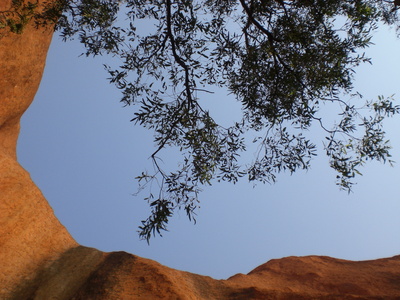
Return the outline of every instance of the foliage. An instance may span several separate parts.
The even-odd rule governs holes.
[[[0,37],[4,36],[5,30],[17,34],[22,34],[27,25],[33,22],[36,27],[37,28],[48,25],[54,26],[62,16],[62,13],[65,6],[65,1],[52,1],[39,3],[38,1],[33,2],[21,0],[12,0],[10,8],[4,11],[0,11]]]
[[[184,209],[191,220],[195,215],[201,185],[211,185],[216,179],[235,183],[243,176],[254,182],[274,182],[278,173],[284,171],[292,173],[300,169],[308,169],[312,158],[316,153],[316,145],[307,136],[307,130],[315,123],[326,131],[325,149],[332,168],[338,172],[337,184],[344,189],[351,191],[354,176],[360,174],[359,167],[369,160],[390,161],[389,147],[382,125],[384,118],[399,113],[400,107],[392,105],[392,100],[381,97],[375,102],[366,102],[353,89],[354,70],[357,66],[370,60],[361,52],[371,44],[371,37],[379,22],[394,25],[398,20],[397,6],[392,1],[366,0],[205,0],[201,1],[143,0],[75,0],[63,3],[64,11],[57,26],[65,40],[76,35],[86,47],[86,56],[108,54],[118,57],[121,66],[106,66],[112,82],[122,91],[122,103],[136,108],[132,121],[154,132],[155,151],[151,155],[155,172],[144,172],[137,178],[142,189],[149,189],[150,218],[141,222],[140,236],[148,241],[155,234],[167,229],[168,220],[177,209]],[[228,127],[220,125],[213,117],[213,112],[206,109],[202,103],[215,88],[225,88],[242,106],[242,117]],[[176,147],[183,154],[177,170],[169,171],[161,166],[161,152],[168,147]],[[258,150],[252,162],[240,162],[240,156],[249,146],[247,139],[249,132],[256,135],[254,142]],[[328,126],[320,110],[327,105],[339,113],[336,125]],[[150,188],[158,183],[156,194]]]
[[[12,0],[12,4],[10,10],[0,12],[0,29],[7,28],[10,32],[20,34],[22,33],[25,27],[36,13],[37,3],[28,2],[26,3],[22,0]]]

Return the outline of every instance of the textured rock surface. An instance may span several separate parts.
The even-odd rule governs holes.
[[[38,29],[28,26],[23,34],[7,34],[0,39],[0,298],[7,299],[9,294],[20,282],[28,280],[36,275],[37,271],[45,265],[58,257],[61,253],[70,248],[76,246],[76,244],[64,227],[57,220],[47,202],[39,190],[31,180],[29,174],[16,162],[16,144],[19,131],[19,119],[32,101],[41,80],[47,49],[51,40],[52,30],[44,28]],[[11,0],[0,0],[0,11],[10,9]]]
[[[19,129],[19,119],[31,102],[39,85],[44,66],[47,49],[51,38],[51,29],[27,27],[22,35],[8,34],[0,39],[0,259],[0,299],[86,299],[265,299],[400,299],[400,256],[372,261],[355,262],[317,256],[301,257],[290,257],[272,261],[260,266],[246,275],[238,274],[226,280],[218,280],[165,267],[156,262],[123,252],[104,253],[95,249],[79,246],[55,217],[47,202],[28,174],[16,161],[16,145]],[[0,11],[9,9],[12,0],[0,0]]]

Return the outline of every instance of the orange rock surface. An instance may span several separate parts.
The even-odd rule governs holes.
[[[29,175],[16,161],[16,146],[19,130],[20,118],[32,101],[38,88],[44,68],[47,50],[52,37],[52,28],[37,29],[32,26],[28,26],[22,34],[7,33],[5,28],[1,33],[0,46],[0,207],[0,299],[8,299],[10,292],[22,282],[28,281],[35,277],[39,269],[53,260],[66,250],[77,245],[73,239],[53,214],[52,210],[40,191],[32,181]],[[0,0],[0,11],[10,10],[11,0]]]
[[[16,159],[16,145],[19,129],[19,119],[33,99],[39,85],[52,32],[51,28],[35,28],[29,25],[22,34],[4,33],[0,40],[0,229],[0,299],[85,299],[254,299],[400,299],[400,256],[377,260],[356,262],[318,256],[292,257],[269,261],[246,275],[238,274],[226,280],[215,280],[209,277],[171,269],[156,262],[123,252],[106,253],[78,245],[56,218],[46,200]],[[11,0],[0,0],[0,11],[8,10]]]

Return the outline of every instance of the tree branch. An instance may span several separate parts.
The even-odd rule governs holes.
[[[266,35],[267,35],[269,42],[270,40],[271,46],[274,41],[279,41],[273,36],[274,35],[263,26],[255,19],[251,10],[245,2],[245,0],[240,0],[240,2],[243,8],[247,15],[250,22],[257,28]]]
[[[172,8],[171,0],[167,0],[166,3],[166,8],[167,30],[167,35],[171,43],[171,48],[173,55],[174,58],[179,65],[184,69],[185,75],[185,83],[184,83],[188,101],[190,106],[190,104],[194,102],[193,101],[190,85],[190,81],[189,68],[178,54],[176,50],[176,42],[174,36],[172,32],[172,25],[171,6]]]

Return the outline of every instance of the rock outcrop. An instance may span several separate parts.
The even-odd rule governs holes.
[[[11,299],[77,299],[81,300],[94,299],[104,300],[135,299],[177,299],[186,300],[231,299],[235,300],[262,299],[400,299],[400,256],[377,260],[356,262],[318,256],[298,257],[289,257],[272,261],[260,266],[248,274],[238,274],[226,280],[216,280],[206,276],[202,276],[169,268],[154,261],[123,252],[104,253],[92,248],[78,246],[65,251],[58,259],[47,265],[32,278],[13,291]]]
[[[52,28],[27,26],[22,34],[4,33],[0,40],[0,246],[0,299],[66,299],[244,299],[400,299],[400,256],[372,261],[353,262],[326,257],[311,256],[307,257],[290,257],[272,261],[260,266],[246,275],[238,274],[226,280],[215,280],[211,278],[169,268],[156,262],[123,252],[106,253],[78,245],[56,218],[47,202],[28,174],[16,161],[16,145],[19,129],[19,119],[30,104],[40,83],[47,51],[52,35]],[[6,11],[11,5],[11,0],[0,0],[0,11]]]
[[[32,181],[29,175],[16,161],[16,146],[20,124],[20,118],[32,101],[39,86],[45,64],[46,54],[52,35],[52,28],[43,28],[37,29],[33,26],[27,26],[22,34],[9,33],[5,28],[1,33],[0,46],[0,299],[7,299],[14,288],[36,276],[37,272],[47,264],[56,259],[64,252],[77,244],[53,214],[52,210],[40,191]],[[10,10],[12,0],[1,0],[0,5],[0,11]]]

